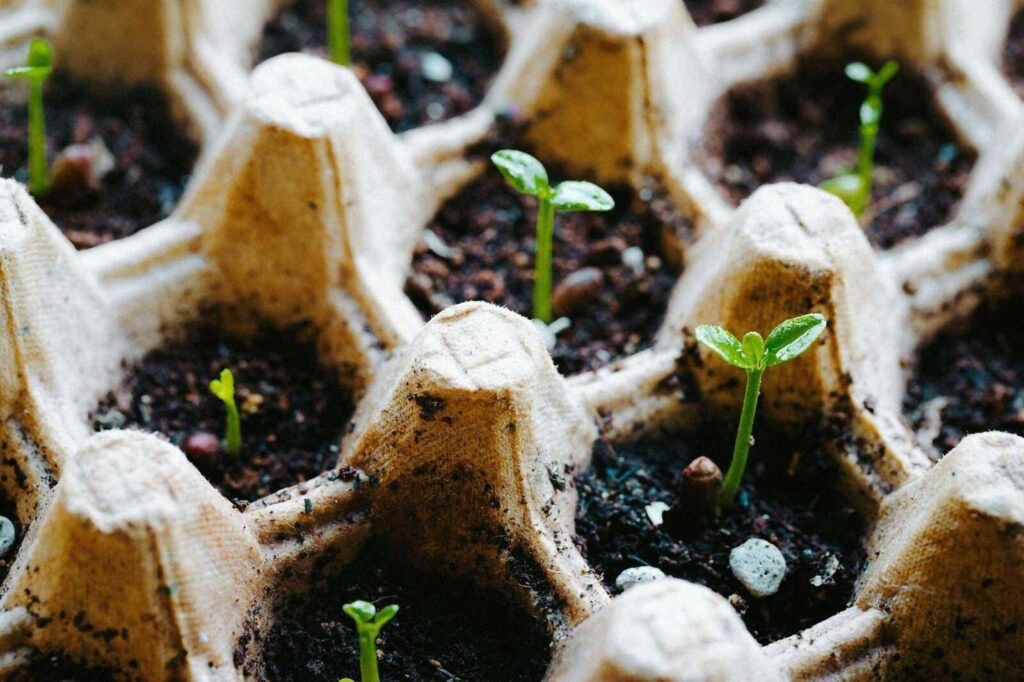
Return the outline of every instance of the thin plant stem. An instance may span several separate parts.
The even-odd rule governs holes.
[[[43,105],[43,78],[30,78],[29,104],[29,188],[32,194],[37,196],[45,193],[49,185],[49,172],[46,148],[45,117]]]
[[[735,442],[732,460],[722,485],[721,496],[722,507],[727,507],[732,505],[737,494],[746,468],[751,442],[752,431],[759,397],[760,387],[764,369],[747,370],[747,381],[739,426]]]
[[[329,45],[331,59],[334,63],[348,67],[351,63],[349,11],[349,0],[328,0],[328,23]]]
[[[358,628],[359,632],[360,662],[361,682],[380,682],[376,650],[376,638],[379,630],[367,624],[364,624]]]
[[[229,401],[226,401],[227,412],[227,416],[225,440],[225,450],[231,457],[236,457],[240,454],[242,446],[242,441],[240,421],[240,414],[233,396]]]
[[[537,221],[535,277],[533,300],[534,316],[544,322],[550,323],[552,315],[551,300],[553,272],[552,255],[555,212],[554,205],[551,197],[541,196]]]

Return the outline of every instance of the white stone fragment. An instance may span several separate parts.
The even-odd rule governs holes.
[[[625,591],[639,584],[662,579],[666,577],[665,573],[656,567],[647,566],[629,567],[620,573],[615,582],[617,588],[621,591]]]
[[[751,538],[730,552],[729,562],[730,568],[734,575],[752,596],[760,598],[771,596],[778,591],[786,574],[787,563],[780,550],[770,542],[757,538]]]

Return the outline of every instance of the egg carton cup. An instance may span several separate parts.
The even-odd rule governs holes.
[[[405,561],[505,591],[548,623],[556,649],[549,680],[899,679],[906,675],[1007,676],[1024,653],[1021,606],[1024,440],[1004,434],[972,435],[934,466],[899,414],[905,379],[900,363],[922,342],[990,294],[1018,264],[1019,140],[1022,107],[999,75],[993,41],[1006,30],[1013,3],[971,8],[967,2],[774,2],[733,22],[697,31],[678,0],[537,0],[512,9],[497,1],[483,4],[508,35],[507,58],[481,108],[452,121],[394,136],[351,72],[305,55],[278,56],[247,77],[244,58],[271,8],[232,27],[234,3],[97,1],[93,3],[5,3],[0,46],[39,32],[103,35],[113,24],[162,31],[177,56],[131,67],[168,91],[204,137],[204,158],[173,216],[127,239],[77,253],[17,183],[0,181],[0,409],[3,417],[0,486],[16,503],[24,537],[0,599],[0,671],[15,671],[37,651],[58,652],[141,679],[240,679],[261,673],[258,633],[273,626],[276,600],[301,589],[304,571],[327,560],[340,572],[372,535]],[[782,425],[842,409],[859,445],[835,447],[852,497],[872,524],[867,567],[848,609],[791,638],[759,647],[725,599],[699,586],[668,579],[612,596],[572,543],[575,494],[571,475],[587,466],[595,438],[622,439],[644,426],[695,424],[705,410],[731,415],[742,398],[716,358],[692,368],[703,402],[686,404],[667,382],[693,347],[689,330],[704,322],[760,331],[809,308],[829,318],[829,330],[807,354],[766,376],[762,418]],[[511,105],[527,118],[526,141],[566,167],[605,182],[662,190],[695,219],[692,233],[665,238],[686,263],[653,348],[591,373],[559,376],[531,322],[482,302],[453,306],[425,324],[401,290],[414,248],[433,211],[484,168],[462,154]],[[762,188],[736,210],[724,203],[689,158],[713,101],[735,82],[780,71],[801,54],[837,45],[897,54],[923,68],[964,143],[980,152],[966,197],[949,224],[885,253],[876,253],[841,202],[813,188],[787,184]],[[201,316],[212,314],[229,331],[312,322],[322,359],[352,385],[359,402],[336,469],[237,510],[208,484],[178,449],[154,435],[122,430],[91,435],[89,411],[121,381],[122,368]],[[233,77],[197,78],[201,35],[224,54],[201,62]],[[113,79],[135,79],[114,63]]]

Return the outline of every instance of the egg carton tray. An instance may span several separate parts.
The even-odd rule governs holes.
[[[0,597],[0,672],[12,674],[38,651],[60,653],[140,679],[236,680],[262,674],[259,646],[242,635],[274,621],[273,597],[296,591],[313,563],[345,566],[373,536],[405,560],[507,592],[546,620],[555,652],[546,677],[551,681],[1010,678],[1024,660],[1024,439],[995,432],[972,435],[934,464],[900,414],[906,379],[901,360],[985,298],[1005,294],[1002,283],[1024,266],[1024,107],[998,72],[998,50],[1016,3],[957,0],[775,0],[733,21],[697,30],[680,0],[480,0],[507,45],[505,61],[481,107],[450,121],[394,135],[350,71],[307,55],[280,55],[249,72],[251,49],[279,2],[251,0],[0,0],[0,65],[19,59],[30,36],[49,35],[64,67],[100,83],[149,82],[160,85],[204,149],[189,189],[173,216],[128,238],[78,253],[17,182],[0,180],[0,486],[14,500],[24,537]],[[666,578],[613,597],[573,544],[576,488],[555,485],[549,471],[584,469],[598,436],[614,442],[632,435],[636,425],[693,425],[701,414],[667,385],[697,323],[762,330],[809,307],[829,318],[829,330],[810,352],[766,377],[762,419],[781,425],[841,409],[849,412],[857,444],[832,451],[871,524],[867,563],[849,607],[800,634],[760,647],[726,599],[697,584]],[[578,376],[561,377],[531,321],[479,301],[453,306],[426,323],[402,291],[414,248],[439,205],[486,168],[465,154],[512,105],[525,117],[527,141],[559,164],[601,182],[660,188],[695,221],[692,234],[669,236],[685,264],[653,348]],[[799,56],[839,47],[898,57],[922,69],[963,144],[979,153],[966,194],[949,223],[888,251],[875,251],[842,202],[816,189],[793,184],[767,185],[735,209],[719,197],[690,154],[716,99],[734,84],[784,70]],[[359,402],[337,464],[359,470],[355,480],[334,470],[239,509],[223,498],[170,442],[139,431],[92,432],[89,415],[99,399],[120,384],[125,367],[219,304],[225,328],[248,329],[256,318],[282,327],[311,322],[323,360],[351,376]],[[694,370],[704,408],[734,415],[742,397],[717,360],[709,358]],[[409,396],[429,396],[446,418],[424,413]],[[75,627],[74,614],[83,614],[92,631]]]

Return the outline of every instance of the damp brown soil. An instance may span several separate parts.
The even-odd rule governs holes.
[[[267,681],[287,682],[292,680],[334,682],[346,676],[358,679],[359,656],[356,632],[350,618],[342,610],[343,605],[354,600],[369,600],[379,608],[394,603],[400,607],[396,617],[382,629],[378,642],[380,674],[384,680],[486,680],[490,682],[536,682],[542,679],[550,657],[550,640],[543,625],[501,596],[443,578],[405,569],[391,562],[385,553],[371,547],[334,579],[311,579],[309,591],[284,603],[262,645]]]
[[[225,336],[212,327],[193,327],[182,339],[148,353],[138,364],[130,368],[121,390],[106,397],[94,413],[94,428],[134,428],[159,433],[184,450],[187,456],[226,497],[238,501],[253,501],[281,489],[310,479],[336,465],[341,437],[354,410],[352,396],[340,380],[341,373],[319,364],[315,346],[303,330],[277,331],[267,330],[248,338]],[[229,457],[217,443],[225,431],[226,406],[210,392],[209,383],[226,367],[234,373],[236,402],[241,413],[243,446],[239,457]]]
[[[705,26],[731,20],[765,5],[765,0],[685,0],[685,5],[695,23],[699,26]]]
[[[1011,22],[1003,52],[1003,70],[1017,94],[1024,99],[1024,9],[1016,13]]]
[[[83,249],[127,236],[168,216],[182,194],[198,154],[198,147],[173,119],[166,99],[158,90],[146,87],[106,89],[100,94],[90,90],[81,82],[57,74],[47,81],[44,93],[48,155],[51,163],[69,145],[83,145],[99,138],[113,156],[113,167],[96,187],[84,182],[72,182],[37,199],[41,207],[77,248]],[[4,176],[27,180],[27,111],[23,93],[16,87],[0,92],[0,169]]]
[[[969,434],[994,430],[1024,436],[1024,337],[1017,322],[1017,309],[1010,303],[987,303],[968,319],[953,326],[920,349],[904,403],[904,412],[916,430],[935,447],[935,456],[944,455]]]
[[[503,58],[502,40],[472,3],[455,0],[350,0],[351,47],[354,71],[393,130],[400,132],[426,124],[441,121],[468,111],[481,102]],[[287,52],[307,52],[327,56],[326,3],[321,0],[292,0],[266,25],[256,58],[257,63]]]
[[[698,163],[727,199],[736,205],[765,183],[792,181],[816,185],[855,166],[859,133],[858,111],[865,96],[865,86],[847,79],[842,70],[852,58],[823,57],[802,59],[791,72],[773,78],[738,85],[726,93],[715,106],[704,131],[704,144],[697,154]],[[869,240],[878,248],[888,248],[906,239],[920,235],[948,221],[962,198],[976,154],[960,144],[951,124],[940,111],[925,77],[906,63],[883,91],[885,109],[879,132],[872,202],[862,219]]]
[[[650,346],[661,323],[673,285],[681,272],[672,258],[663,257],[665,240],[691,232],[691,225],[658,192],[611,189],[617,207],[608,213],[567,213],[556,216],[553,252],[555,317],[566,316],[571,326],[557,334],[553,356],[562,374],[569,375],[593,369]],[[405,291],[426,319],[456,302],[482,300],[501,305],[531,318],[537,201],[514,191],[494,168],[489,168],[446,202],[430,222],[424,239],[416,248]],[[566,290],[559,306],[559,286],[572,275],[580,284]],[[557,169],[548,168],[553,182],[566,177]]]
[[[9,678],[9,682],[112,682],[120,677],[112,671],[99,668],[88,668],[81,662],[60,654],[37,654],[26,666],[13,672]]]
[[[768,643],[792,635],[844,609],[852,598],[854,582],[864,563],[864,523],[838,492],[842,475],[827,450],[830,444],[850,439],[841,419],[819,428],[798,436],[758,432],[737,502],[716,520],[686,512],[677,492],[681,471],[697,456],[708,456],[725,471],[732,451],[732,429],[725,427],[698,432],[662,431],[613,445],[600,441],[595,447],[592,466],[574,479],[579,493],[577,545],[614,594],[616,577],[628,567],[655,566],[671,576],[702,584],[730,599],[759,643]],[[786,560],[788,571],[777,594],[759,599],[750,595],[729,570],[729,552],[752,537],[774,543]],[[663,524],[655,527],[646,509],[655,501],[670,506]]]

